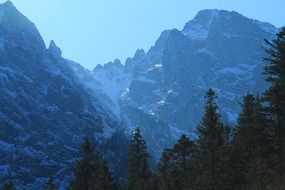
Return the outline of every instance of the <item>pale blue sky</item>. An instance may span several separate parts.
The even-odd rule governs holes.
[[[248,17],[264,21],[270,22],[278,27],[285,25],[285,14],[284,10],[285,4],[285,0],[12,0],[15,6],[25,15],[35,23],[46,43],[53,39],[62,50],[64,57],[71,59],[90,69],[94,68],[96,64],[102,64],[112,60],[118,58],[124,61],[127,57],[133,56],[136,49],[141,48],[148,50],[158,37],[163,30],[175,28],[182,29],[185,23],[194,17],[199,10],[212,8],[230,10],[234,10]],[[5,0],[0,0],[1,3]]]

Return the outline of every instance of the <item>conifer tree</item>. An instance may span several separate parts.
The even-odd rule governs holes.
[[[103,160],[101,156],[98,152],[94,152],[93,147],[91,141],[87,138],[83,144],[81,146],[81,159],[77,161],[73,169],[74,174],[74,178],[71,182],[68,189],[71,190],[116,190],[117,186],[114,178],[108,167],[108,166],[107,162]]]
[[[142,190],[147,189],[149,185],[149,181],[151,174],[150,170],[149,169],[149,165],[148,161],[149,159],[149,155],[147,151],[146,143],[143,139],[140,133],[140,129],[138,127],[134,132],[133,136],[131,140],[129,151],[128,168],[128,189],[133,190]]]
[[[90,188],[89,190],[116,190],[117,188],[117,186],[114,178],[112,174],[109,169],[108,165],[106,161],[98,160],[98,161],[100,164],[98,169],[96,173],[95,171],[92,176]]]
[[[180,184],[181,190],[185,189],[189,189],[189,184],[192,180],[191,157],[193,153],[194,146],[194,142],[190,140],[187,136],[183,134],[178,141],[174,146],[172,150],[173,160],[175,163],[176,171],[177,171],[176,175],[178,179],[178,183]]]
[[[90,183],[92,178],[91,178],[94,172],[98,167],[98,163],[96,163],[95,154],[94,156],[93,147],[91,141],[87,138],[83,144],[81,146],[81,159],[77,161],[74,167],[73,166],[74,177],[73,181],[71,181],[69,189],[72,190],[88,190],[92,187]]]
[[[160,159],[159,166],[158,164],[157,170],[158,184],[159,190],[174,190],[179,187],[175,186],[177,185],[179,180],[178,181],[176,173],[177,168],[176,168],[174,159],[173,158],[172,150],[170,149],[165,149]]]
[[[264,59],[268,62],[267,66],[265,68],[265,72],[267,75],[267,80],[271,85],[264,95],[265,101],[269,103],[269,106],[267,106],[268,113],[271,121],[271,125],[273,125],[275,129],[276,152],[278,159],[276,163],[276,170],[278,170],[279,181],[285,181],[285,28],[284,26],[277,35],[276,39],[270,41],[266,40],[269,47],[267,50],[268,57]]]
[[[160,162],[157,169],[158,181],[159,179],[159,185],[160,189],[172,190],[181,189],[181,190],[185,189],[189,189],[189,181],[191,176],[190,172],[191,170],[189,166],[189,161],[192,154],[193,150],[194,143],[185,135],[182,135],[180,139],[178,140],[177,144],[174,145],[172,149],[165,149],[160,160]]]
[[[43,190],[57,190],[58,188],[56,184],[55,184],[53,179],[51,176],[46,183],[43,188]]]
[[[149,181],[148,190],[157,190],[161,189],[160,186],[159,182],[159,178],[157,174],[158,173],[153,172],[155,173],[152,173]]]
[[[261,180],[261,178],[263,182],[269,182],[265,179],[270,175],[268,173],[269,165],[271,162],[270,152],[272,149],[272,141],[270,141],[270,135],[272,132],[267,124],[267,120],[259,99],[250,94],[249,94],[244,97],[242,106],[242,110],[238,118],[238,123],[234,135],[232,149],[231,162],[234,188],[240,189],[242,188],[248,187],[252,184],[256,183],[257,180]]]
[[[188,159],[189,159],[193,152],[194,142],[193,142],[184,134],[183,134],[175,145],[174,144],[173,151],[172,149],[176,161],[182,169],[182,170],[186,171],[187,170],[187,166],[186,164]]]
[[[12,182],[7,182],[3,184],[1,190],[13,190],[14,188],[14,186]]]
[[[220,120],[220,116],[217,109],[217,105],[215,101],[216,97],[215,92],[211,89],[206,93],[207,103],[206,101],[205,111],[204,115],[200,124],[198,127],[198,138],[196,144],[197,147],[193,155],[194,162],[193,165],[195,166],[194,171],[196,176],[195,182],[193,185],[193,189],[210,190],[219,190],[228,189],[229,181],[227,172],[228,168],[229,150],[228,135],[229,131],[227,127],[224,126]]]

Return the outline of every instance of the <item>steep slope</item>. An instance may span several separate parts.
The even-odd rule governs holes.
[[[182,31],[176,29],[164,31],[151,49],[145,54],[142,50],[138,51],[134,57],[127,60],[124,67],[120,67],[120,74],[124,69],[125,75],[121,73],[116,81],[120,80],[120,76],[128,76],[129,84],[120,89],[117,98],[113,99],[120,107],[120,116],[127,126],[132,127],[137,126],[141,127],[144,134],[151,145],[153,154],[157,158],[162,148],[172,143],[183,132],[190,133],[195,131],[202,114],[204,102],[204,94],[208,88],[214,88],[219,96],[220,110],[224,120],[230,123],[235,122],[239,109],[240,98],[248,92],[261,93],[266,87],[263,75],[264,39],[269,39],[278,31],[273,25],[247,18],[235,12],[219,10],[204,10],[199,12],[195,18],[187,23]],[[117,67],[103,66],[105,75],[111,75]],[[101,81],[110,86],[116,86],[113,80]],[[100,81],[102,77],[98,77],[98,72],[95,68],[94,73],[95,79]],[[106,95],[110,93],[105,90]]]
[[[78,154],[78,149],[79,145],[82,141],[83,137],[88,136],[97,141],[102,142],[110,138],[117,125],[112,116],[107,114],[105,110],[100,106],[100,102],[91,90],[81,84],[78,76],[74,71],[74,63],[61,57],[61,51],[52,40],[48,49],[47,49],[39,33],[34,24],[21,14],[17,10],[9,0],[5,3],[0,5],[0,110],[0,181],[10,178],[19,180],[18,184],[29,184],[26,189],[39,189],[40,182],[51,175],[55,175],[54,177],[62,179],[64,175],[69,174],[70,165]],[[85,70],[78,66],[81,70]]]
[[[99,65],[92,71],[97,74],[96,75],[94,79],[98,81],[98,85],[94,85],[99,90],[106,94],[109,99],[109,104],[108,104],[112,111],[114,112],[118,119],[120,119],[120,111],[119,98],[121,93],[126,90],[126,88],[130,86],[131,80],[131,73],[125,71],[125,68],[118,59],[113,62],[109,62],[103,66]]]

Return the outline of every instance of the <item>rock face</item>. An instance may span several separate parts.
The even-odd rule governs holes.
[[[65,175],[69,174],[70,166],[78,154],[78,148],[84,137],[87,136],[98,142],[109,141],[118,124],[114,120],[111,114],[107,114],[105,109],[102,108],[100,101],[92,91],[81,83],[77,73],[75,73],[75,67],[82,72],[86,71],[82,67],[72,62],[61,57],[61,51],[52,40],[48,49],[47,49],[39,33],[34,24],[21,14],[17,10],[10,1],[0,5],[0,120],[0,181],[4,181],[7,178],[18,179],[18,185],[22,184],[28,184],[27,189],[39,189],[40,182],[51,175],[62,180]],[[92,76],[88,81],[92,81]],[[104,151],[110,151],[110,148]]]
[[[115,105],[119,105],[119,119],[129,127],[138,126],[142,128],[143,134],[151,146],[152,155],[157,159],[163,147],[171,145],[182,132],[190,133],[195,131],[203,112],[204,94],[211,87],[218,93],[220,110],[224,120],[229,123],[235,122],[240,109],[239,103],[246,92],[261,93],[268,85],[264,82],[263,69],[264,64],[263,59],[265,55],[263,47],[265,39],[270,39],[278,30],[273,25],[247,18],[237,13],[220,10],[204,10],[199,12],[195,18],[186,24],[182,32],[176,29],[164,31],[154,45],[146,54],[143,50],[138,50],[133,58],[127,59],[125,66],[114,64],[107,64],[103,66],[98,66],[94,71],[94,78],[106,86],[113,86],[112,91],[116,91],[116,96],[107,89],[102,88],[106,95],[110,97]],[[128,81],[121,85],[120,81]]]

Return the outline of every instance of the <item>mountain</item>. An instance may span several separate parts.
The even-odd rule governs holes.
[[[70,166],[78,155],[79,146],[85,136],[100,144],[111,140],[119,125],[115,120],[114,116],[103,106],[93,89],[81,83],[81,79],[75,69],[85,72],[84,76],[87,77],[87,71],[79,65],[62,57],[60,48],[58,48],[53,40],[47,48],[34,24],[19,12],[9,0],[5,3],[0,5],[0,127],[0,182],[10,178],[18,180],[18,185],[27,184],[26,189],[38,189],[41,182],[51,175],[65,182],[63,176],[70,176]],[[111,151],[114,146],[103,151]],[[94,84],[92,77],[87,79]]]
[[[264,39],[271,39],[279,29],[270,24],[247,18],[235,12],[219,10],[201,10],[194,19],[188,22],[182,30],[173,29],[164,31],[149,51],[139,50],[123,64],[118,59],[103,65],[99,65],[91,72],[78,64],[62,57],[60,48],[52,40],[47,48],[34,24],[19,12],[10,1],[0,5],[0,172],[0,180],[12,179],[16,181],[19,188],[24,187],[28,189],[39,189],[42,182],[51,175],[61,182],[62,187],[67,184],[70,176],[70,167],[78,156],[78,148],[84,137],[90,137],[106,158],[110,161],[112,169],[122,178],[126,171],[122,169],[126,164],[127,147],[130,133],[134,127],[140,127],[143,135],[148,143],[152,158],[157,161],[163,148],[171,146],[183,132],[195,138],[195,130],[202,115],[204,102],[204,94],[208,88],[213,88],[219,96],[219,105],[223,120],[229,123],[234,123],[239,112],[241,99],[247,92],[260,93],[267,87],[263,75]]]
[[[193,20],[189,21],[181,31],[176,29],[163,31],[153,47],[146,53],[142,50],[138,50],[133,58],[128,58],[125,64],[121,64],[119,60],[96,67],[93,71],[94,77],[102,87],[102,91],[112,100],[114,111],[122,123],[129,127],[141,127],[143,135],[147,140],[154,158],[158,159],[162,149],[173,144],[182,133],[186,133],[195,136],[195,130],[202,115],[204,102],[204,93],[211,87],[218,93],[220,110],[224,121],[228,123],[234,123],[240,110],[240,103],[242,98],[248,91],[257,94],[263,92],[267,85],[264,81],[263,71],[265,51],[263,47],[265,39],[271,39],[278,30],[273,25],[248,18],[237,13],[221,10],[201,10]]]

